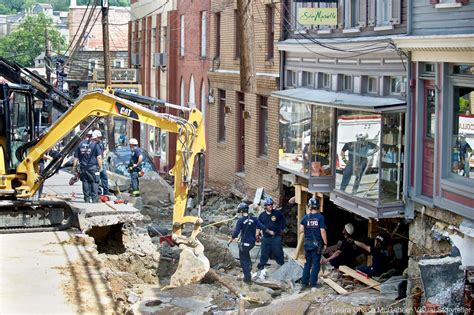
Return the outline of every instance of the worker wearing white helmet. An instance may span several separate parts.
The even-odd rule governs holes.
[[[343,231],[342,231],[344,238],[340,243],[336,251],[332,253],[329,257],[322,260],[321,263],[330,263],[335,269],[339,268],[339,266],[344,265],[351,267],[353,267],[354,263],[355,253],[355,249],[354,242],[352,238],[354,231],[354,227],[351,223],[347,223],[344,227]]]
[[[142,166],[143,156],[142,150],[138,146],[138,141],[134,138],[129,139],[129,144],[131,151],[131,156],[128,169],[130,173],[131,177],[131,186],[132,196],[140,196],[139,185],[139,177],[143,176],[143,172],[141,166]]]
[[[107,172],[105,167],[102,167],[99,175],[100,179],[99,192],[101,192],[103,196],[104,195],[110,195],[109,191],[108,180]],[[97,143],[97,144],[100,148],[102,152],[102,159],[104,160],[105,154],[106,156],[106,151],[105,146],[102,140],[102,132],[97,129],[93,131],[91,139]]]

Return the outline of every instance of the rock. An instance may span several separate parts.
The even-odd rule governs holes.
[[[134,304],[140,300],[139,296],[135,293],[132,291],[128,291],[127,294],[127,300],[130,304]]]
[[[173,189],[158,173],[152,171],[148,171],[140,180],[140,193],[143,200],[143,204],[148,205],[159,205],[163,201],[168,201],[173,200],[174,196]]]
[[[219,227],[219,232],[222,234],[229,235],[233,232],[232,231],[227,225],[222,225],[224,226]]]
[[[160,236],[168,235],[170,233],[169,229],[158,224],[154,223],[151,224],[147,226],[148,235],[153,238],[153,237]]]
[[[270,305],[256,309],[247,311],[246,314],[258,315],[273,314],[279,315],[294,314],[305,314],[312,303],[308,301],[302,300],[303,294],[298,294],[296,295],[292,295],[273,301]]]
[[[234,258],[228,247],[224,243],[220,242],[217,238],[211,235],[204,233],[200,233],[198,236],[199,241],[203,244],[205,248],[204,252],[205,256],[209,259],[210,265],[213,268],[217,266],[220,268],[229,269],[235,267],[236,263]]]
[[[134,201],[133,202],[134,207],[140,210],[143,209],[144,204],[143,203],[142,197],[136,197]]]
[[[400,284],[406,280],[404,276],[394,276],[390,278],[385,282],[381,284],[380,289],[381,293],[398,293]]]
[[[289,261],[284,264],[278,269],[270,275],[270,278],[275,280],[282,281],[296,281],[302,278],[303,268],[297,262],[292,259],[289,260]]]

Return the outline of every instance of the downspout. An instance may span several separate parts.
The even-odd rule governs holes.
[[[405,218],[409,220],[413,220],[415,215],[414,204],[409,195],[410,179],[411,169],[412,165],[410,165],[412,150],[411,152],[412,140],[412,136],[413,128],[411,123],[414,117],[412,117],[412,109],[414,105],[412,101],[412,90],[410,84],[412,77],[411,52],[407,52],[407,81],[408,85],[406,89],[407,93],[406,98],[407,101],[405,119],[405,152],[404,156],[403,191],[403,199],[405,203]],[[407,36],[412,35],[412,14],[413,0],[408,0],[407,11]]]

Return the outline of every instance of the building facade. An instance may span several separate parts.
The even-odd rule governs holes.
[[[230,187],[236,194],[252,198],[257,188],[262,186],[267,194],[275,197],[279,196],[278,176],[276,169],[278,158],[278,100],[271,96],[272,92],[279,89],[279,58],[275,43],[280,37],[280,5],[266,0],[253,2],[253,23],[255,38],[253,55],[256,67],[255,78],[257,91],[250,93],[243,93],[240,84],[240,63],[239,26],[236,0],[232,2],[217,0],[211,2],[210,17],[210,45],[209,56],[212,60],[208,74],[210,89],[208,113],[208,177],[210,181]]]
[[[285,37],[278,45],[284,64],[281,75],[281,90],[272,94],[279,98],[279,154],[278,167],[285,194],[284,200],[294,194],[298,209],[298,223],[305,212],[308,198],[316,194],[324,203],[323,210],[331,225],[329,244],[333,244],[338,238],[344,224],[350,222],[355,224],[358,237],[373,237],[393,229],[404,216],[406,183],[404,167],[407,159],[405,152],[407,60],[392,43],[393,39],[405,35],[407,31],[407,1],[337,0],[331,1],[284,1],[285,17],[283,21]],[[393,244],[400,248],[406,246],[406,240],[394,237]],[[397,260],[407,259],[400,254]]]
[[[474,256],[472,250],[474,243],[474,158],[472,150],[474,146],[474,47],[474,3],[467,1],[427,1],[422,3],[412,2],[409,30],[409,36],[395,40],[395,44],[409,55],[411,62],[409,69],[410,86],[408,98],[411,108],[407,114],[412,122],[408,128],[407,146],[410,150],[409,171],[409,199],[412,203],[411,210],[407,215],[412,219],[410,226],[410,237],[413,241],[409,247],[409,276],[415,278],[420,275],[423,258],[431,256],[441,257],[455,253],[453,257],[449,257],[458,268],[451,275],[454,287],[463,281],[462,269],[471,269],[474,264]],[[420,281],[409,281],[409,292],[423,285]],[[430,300],[436,292],[425,290],[424,298]]]

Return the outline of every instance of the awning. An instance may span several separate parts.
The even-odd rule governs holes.
[[[365,96],[340,92],[336,92],[323,90],[303,88],[298,88],[294,89],[290,89],[272,92],[272,96],[285,100],[304,103],[321,106],[341,108],[347,109],[377,112],[394,111],[403,111],[406,106],[406,102],[400,99],[392,98]]]

